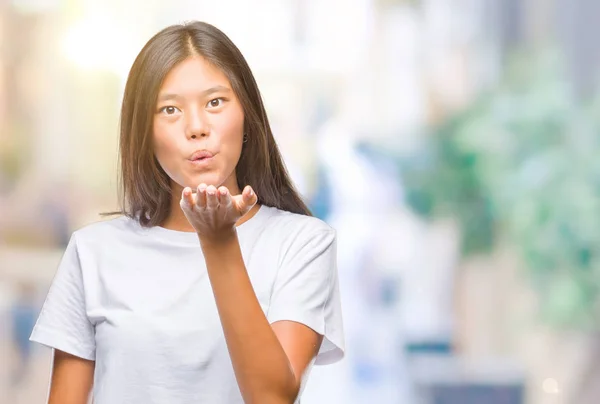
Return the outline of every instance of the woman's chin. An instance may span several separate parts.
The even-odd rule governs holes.
[[[192,188],[194,190],[201,184],[212,185],[218,187],[222,184],[223,180],[213,175],[201,175],[187,181],[185,186]]]

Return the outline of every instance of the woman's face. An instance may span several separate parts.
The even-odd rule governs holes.
[[[228,80],[222,71],[198,55],[187,59],[174,67],[167,75],[159,91],[153,122],[154,152],[159,163],[171,179],[173,191],[180,193],[186,185],[194,190],[201,183],[217,186],[226,186],[233,195],[239,193],[235,171],[242,149],[244,121],[243,109]]]

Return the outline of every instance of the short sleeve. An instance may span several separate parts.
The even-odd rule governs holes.
[[[29,340],[89,360],[95,360],[95,341],[94,328],[87,316],[86,311],[83,276],[79,256],[75,234],[75,232],[69,242],[53,280]]]
[[[296,240],[289,249],[284,257],[275,280],[271,301],[267,316],[270,323],[283,320],[298,322],[309,327],[324,337],[315,362],[316,365],[324,365],[336,362],[344,357],[344,338],[337,268],[336,249],[336,236],[334,230],[323,230],[303,240]]]

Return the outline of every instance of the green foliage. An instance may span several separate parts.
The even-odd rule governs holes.
[[[426,216],[453,215],[462,223],[464,254],[481,253],[492,249],[500,236],[514,244],[523,257],[533,284],[540,295],[541,311],[544,320],[556,326],[594,328],[599,325],[600,247],[600,102],[583,105],[574,100],[559,68],[560,59],[551,57],[533,58],[529,55],[518,59],[511,65],[504,80],[493,93],[482,96],[472,107],[449,120],[433,132],[422,154],[403,162],[402,174],[406,184],[409,204],[418,212]]]

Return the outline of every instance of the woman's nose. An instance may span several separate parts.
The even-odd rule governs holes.
[[[196,139],[200,137],[208,136],[209,132],[209,125],[207,121],[206,116],[200,111],[193,111],[188,113],[186,119],[186,136],[190,139]]]

